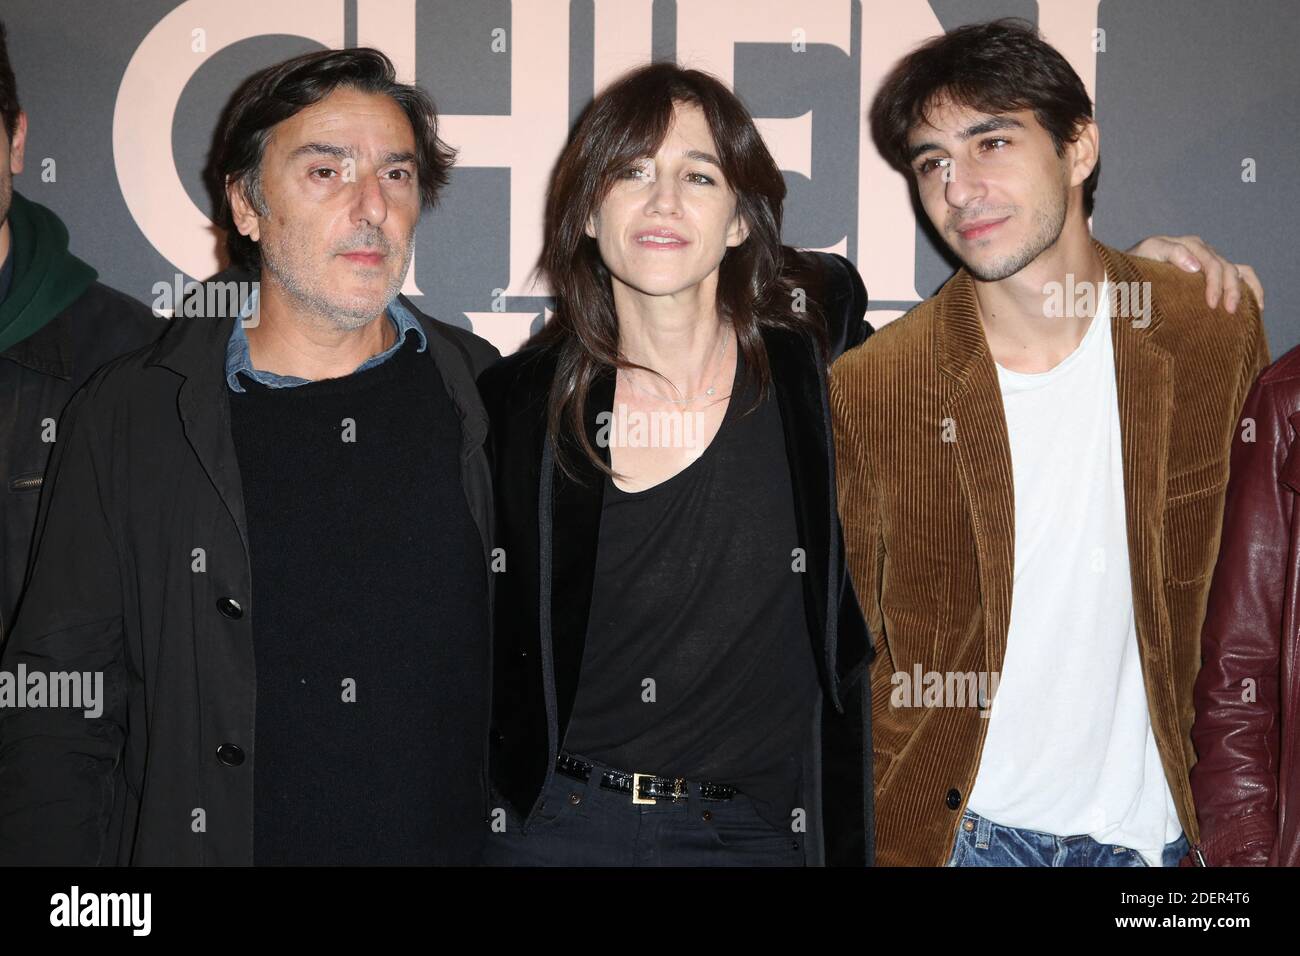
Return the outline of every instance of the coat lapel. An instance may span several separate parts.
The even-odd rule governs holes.
[[[824,397],[826,388],[813,342],[792,331],[768,328],[762,332],[782,423],[800,541],[806,556],[806,570],[803,576],[806,609],[818,673],[838,711],[837,639],[833,630],[828,633],[827,621],[838,621],[838,608],[831,608],[828,602],[832,593],[838,602],[838,591],[831,591],[827,584],[830,572],[832,532],[837,515],[831,507],[830,438],[828,411]]]
[[[241,483],[231,429],[228,392],[224,372],[226,348],[236,318],[228,316],[215,321],[186,318],[172,319],[173,325],[160,343],[150,364],[164,365],[186,378],[179,391],[178,404],[186,437],[233,520],[243,543],[247,560],[250,553]]]
[[[551,627],[544,637],[543,653],[551,654],[558,736],[553,745],[562,745],[575,700],[585,645],[595,573],[605,475],[590,463],[574,444],[567,459],[576,477],[565,475],[555,460],[555,448],[545,439],[539,507],[542,555],[552,555],[550,588],[542,581],[542,596],[549,606],[540,611]],[[597,444],[599,413],[612,411],[616,376],[609,370],[598,377],[589,392],[584,421],[588,439],[608,466],[610,458],[608,449]],[[545,507],[549,497],[553,508]]]
[[[407,300],[403,300],[403,305],[413,314],[424,330],[429,349],[461,424],[460,460],[462,488],[472,517],[478,529],[485,557],[489,564],[494,534],[490,468],[486,455],[481,450],[486,442],[489,426],[488,417],[466,357],[461,354],[454,341],[437,320],[425,315]],[[493,588],[493,576],[488,574],[489,590]]]
[[[1165,483],[1173,403],[1172,361],[1169,353],[1154,341],[1164,318],[1157,303],[1149,297],[1150,315],[1140,319],[1118,314],[1113,307],[1111,321],[1122,445],[1127,537],[1133,601],[1139,648],[1153,720],[1161,719],[1155,701],[1176,701],[1173,683],[1172,635],[1161,625],[1163,582],[1158,564],[1166,496]],[[1121,284],[1130,289],[1140,289],[1143,278],[1127,257],[1093,241],[1104,262],[1112,289]],[[1163,680],[1164,686],[1154,686],[1157,679]],[[1178,736],[1174,727],[1170,738]]]
[[[973,281],[963,268],[953,277],[941,292],[942,304],[936,339],[939,369],[947,381],[946,396],[942,404],[942,420],[933,424],[941,436],[954,435],[951,446],[957,457],[962,493],[966,500],[975,534],[985,633],[987,670],[1000,672],[1005,652],[1014,572],[1014,491],[1009,441],[996,370],[978,314]]]

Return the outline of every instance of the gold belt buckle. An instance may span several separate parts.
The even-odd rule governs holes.
[[[632,802],[635,804],[657,804],[656,798],[641,798],[639,794],[639,780],[643,777],[653,777],[654,774],[633,772],[633,787]]]

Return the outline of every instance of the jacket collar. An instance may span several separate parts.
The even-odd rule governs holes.
[[[976,535],[988,668],[1001,670],[1009,621],[1014,568],[1014,488],[1008,434],[996,369],[980,322],[972,277],[963,267],[938,293],[936,343],[938,369],[950,382],[942,402],[942,421],[938,425],[952,429],[962,483]],[[1134,259],[1094,240],[1112,288],[1141,289],[1150,314],[1136,319],[1112,307],[1111,324],[1121,433],[1128,544],[1136,622],[1146,675],[1170,674],[1171,640],[1160,625],[1161,609],[1154,596],[1161,593],[1158,564],[1160,519],[1165,501],[1164,470],[1157,464],[1168,445],[1172,403],[1172,359],[1156,338],[1165,319]]]
[[[1127,537],[1136,628],[1147,697],[1150,701],[1181,699],[1175,687],[1174,636],[1164,623],[1166,612],[1163,600],[1162,529],[1167,497],[1165,464],[1171,439],[1174,399],[1173,357],[1161,344],[1160,331],[1165,321],[1160,305],[1150,291],[1155,285],[1145,278],[1134,258],[1097,243],[1113,288],[1143,289],[1150,312],[1137,318],[1112,307],[1111,322],[1121,430]],[[1168,718],[1168,708],[1153,709],[1153,723]],[[1177,727],[1166,727],[1172,740]]]
[[[415,317],[424,333],[427,346],[439,370],[442,379],[462,424],[462,463],[486,442],[489,429],[489,417],[477,387],[470,357],[448,327],[420,311],[405,296],[399,296],[398,301]]]
[[[980,318],[975,293],[975,282],[964,266],[951,278],[938,295],[939,318],[936,337],[939,370],[961,388],[989,353],[988,344]],[[1112,330],[1116,333],[1117,353],[1119,340],[1124,339],[1122,348],[1149,347],[1156,333],[1165,321],[1158,304],[1148,299],[1151,309],[1150,319],[1142,318],[1120,322],[1122,317],[1112,310]],[[1111,288],[1137,289],[1145,280],[1134,259],[1093,239],[1092,244],[1102,259]]]
[[[241,484],[231,430],[229,389],[225,376],[226,355],[236,316],[227,316],[217,319],[177,316],[154,348],[145,365],[166,367],[185,379],[179,390],[178,405],[187,439],[225,503],[240,532],[245,548],[249,549]],[[400,303],[418,319],[447,391],[462,423],[461,465],[483,445],[488,431],[488,417],[478,393],[468,359],[449,331],[414,307],[407,299],[399,296]],[[479,528],[486,541],[490,536],[486,528]]]
[[[229,316],[212,320],[178,316],[171,321],[171,327],[157,344],[147,364],[163,366],[195,382],[197,388],[210,390],[223,380],[227,351],[236,318]],[[450,332],[418,309],[403,295],[396,299],[404,311],[416,319],[465,427],[467,441],[476,446],[482,444],[488,430],[488,418],[477,391],[467,357]]]
[[[42,374],[55,376],[66,380],[71,379],[74,370],[72,348],[66,324],[57,316],[31,335],[4,351],[1,356]]]
[[[232,315],[216,319],[178,315],[172,318],[169,328],[154,349],[146,365],[166,367],[184,378],[178,393],[178,408],[185,434],[200,463],[222,499],[243,541],[247,561],[251,555],[241,483],[232,433],[228,389],[224,373],[227,346],[237,317]]]

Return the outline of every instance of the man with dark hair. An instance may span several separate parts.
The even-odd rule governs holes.
[[[418,88],[397,83],[389,58],[371,48],[310,53],[262,71],[243,84],[222,120],[214,162],[224,189],[232,255],[260,272],[260,285],[237,316],[177,319],[160,344],[114,361],[74,399],[53,463],[29,588],[4,660],[5,667],[104,673],[101,714],[47,708],[0,713],[0,855],[19,862],[148,864],[477,863],[486,829],[491,490],[484,441],[488,422],[474,380],[497,351],[472,334],[427,317],[400,295],[421,210],[435,202],[454,155],[439,139],[433,103]]]
[[[1098,135],[1085,89],[1068,63],[1024,22],[999,21],[960,28],[913,51],[887,78],[872,108],[873,129],[882,152],[912,179],[924,212],[964,266],[932,297],[835,363],[831,386],[841,508],[851,573],[877,644],[872,676],[878,862],[885,865],[1174,866],[1199,839],[1188,773],[1196,758],[1189,734],[1203,614],[1237,409],[1268,353],[1256,295],[1247,291],[1241,318],[1206,304],[1201,282],[1175,267],[1134,258],[1095,241],[1087,229],[1087,198],[1096,182]]]
[[[907,59],[908,69],[894,69],[874,102],[871,114],[872,135],[883,156],[897,168],[908,171],[911,161],[913,128],[924,121],[937,95],[946,93],[974,109],[993,115],[1027,108],[1051,140],[1056,157],[1063,157],[1066,145],[1076,139],[1093,114],[1092,102],[1082,81],[1062,55],[1037,39],[1027,23],[1012,18],[960,29],[928,43]],[[1081,186],[1084,216],[1091,216],[1100,172],[1099,157]]]
[[[50,452],[56,439],[59,414],[72,395],[105,361],[155,340],[167,326],[141,303],[97,282],[97,271],[69,251],[69,234],[62,220],[49,209],[13,190],[13,176],[23,172],[28,119],[19,104],[15,78],[9,59],[4,25],[0,22],[0,360],[0,394],[5,397],[0,419],[0,477],[4,482],[3,509],[0,518],[0,646],[12,624],[24,578],[42,484]]]

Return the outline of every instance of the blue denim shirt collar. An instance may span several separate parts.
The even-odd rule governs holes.
[[[239,383],[237,373],[242,373],[260,384],[275,388],[291,387],[311,383],[309,379],[257,370],[252,365],[248,342],[243,322],[253,314],[259,300],[259,292],[256,286],[242,308],[228,341],[225,367],[226,379],[231,390],[242,393],[246,390]],[[397,338],[394,344],[385,351],[368,359],[357,367],[352,374],[380,365],[397,352],[405,342],[408,331],[414,331],[419,339],[419,352],[427,349],[427,340],[424,330],[411,311],[395,296],[386,309],[386,314],[397,330]]]

